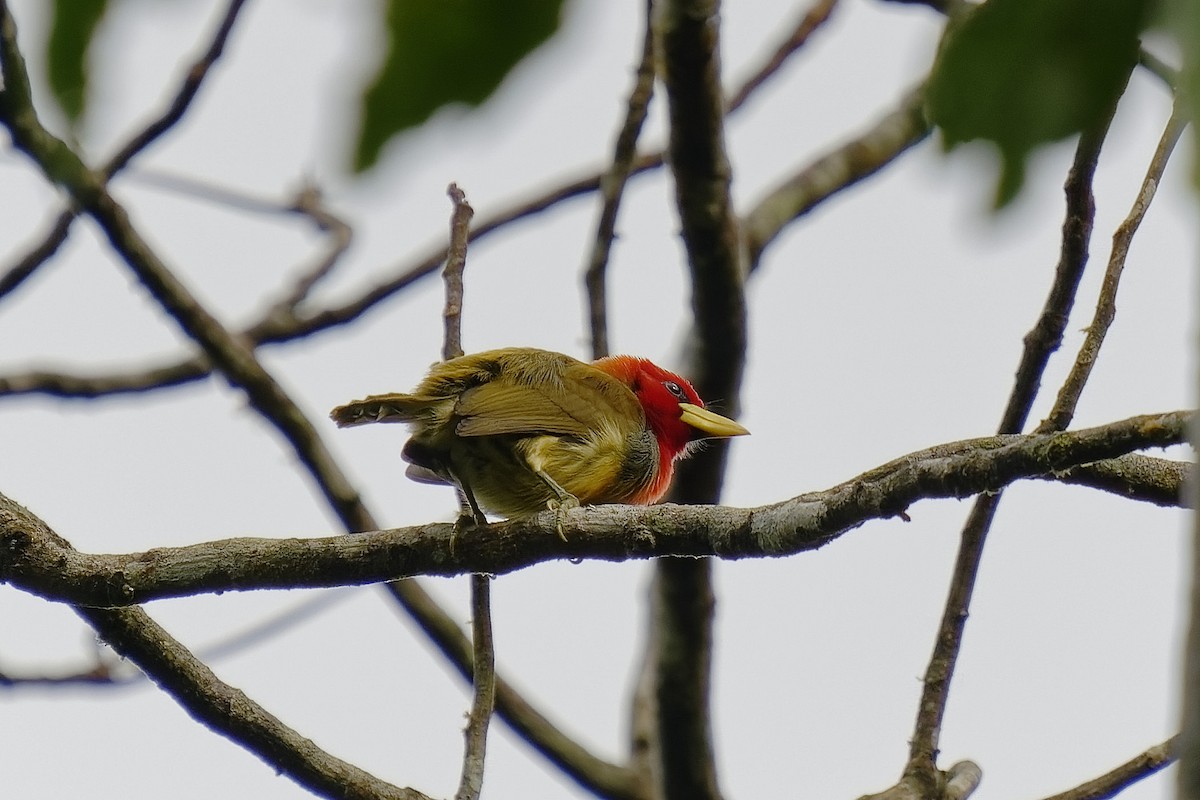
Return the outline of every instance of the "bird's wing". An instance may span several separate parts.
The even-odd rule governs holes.
[[[497,380],[477,386],[463,393],[453,411],[459,420],[455,429],[459,436],[479,436],[509,434],[539,434],[584,435],[605,426],[642,425],[643,412],[633,393],[613,378],[587,365],[579,364],[579,368],[566,371],[561,380],[532,383]]]
[[[462,395],[455,407],[455,416],[459,418],[455,431],[459,436],[478,436],[531,433],[570,434],[584,434],[589,426],[563,407],[565,393],[557,392],[553,398],[536,387],[490,383],[473,388]],[[568,399],[566,405],[574,405]]]

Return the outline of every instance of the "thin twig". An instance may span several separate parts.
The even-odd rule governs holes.
[[[785,228],[836,194],[877,173],[910,148],[924,140],[930,134],[931,126],[924,112],[923,84],[906,93],[896,107],[860,134],[812,160],[766,193],[742,218],[742,229],[748,254],[749,270],[753,272],[761,261],[763,253]]]
[[[464,733],[465,742],[460,781],[455,800],[478,800],[484,781],[488,730],[495,705],[496,685],[494,650],[490,603],[490,574],[473,573],[470,584],[472,619],[472,703]],[[461,329],[464,293],[464,273],[468,249],[470,221],[474,213],[463,191],[452,182],[446,191],[453,204],[447,260],[443,274],[445,286],[443,360],[449,360],[463,356]],[[465,494],[460,490],[460,506],[465,514],[473,514],[474,504],[468,502]],[[488,520],[476,518],[474,523],[485,526]]]
[[[206,78],[223,53],[228,40],[245,0],[231,0],[204,53],[190,66],[180,87],[166,110],[135,135],[112,156],[100,170],[105,179],[110,179],[119,172],[139,153],[176,125],[187,112]],[[59,213],[48,233],[0,277],[0,299],[10,293],[52,256],[65,241],[77,212],[74,206]]]
[[[22,256],[0,276],[0,300],[9,295],[36,271],[44,263],[53,256],[66,240],[75,214],[70,211],[63,211],[58,214],[49,230],[26,254]]]
[[[136,134],[107,161],[101,170],[106,179],[110,178],[122,169],[138,154],[177,124],[187,112],[212,68],[222,55],[238,16],[246,0],[231,0],[207,48],[186,72],[185,78],[173,99],[161,115]]]
[[[239,690],[223,682],[139,608],[113,609],[76,608],[77,612],[120,654],[134,663],[170,694],[198,721],[245,747],[281,774],[285,774],[307,789],[327,798],[357,798],[361,800],[430,800],[427,796],[415,790],[392,785],[320,749],[310,740],[288,727]]]
[[[1115,796],[1133,784],[1148,777],[1174,762],[1178,757],[1179,736],[1175,736],[1147,750],[1103,775],[1064,792],[1050,796],[1044,800],[1105,800]]]
[[[208,644],[197,647],[194,652],[195,656],[205,663],[210,663],[257,647],[270,638],[326,611],[335,604],[350,598],[358,587],[342,587],[335,590],[315,593],[287,608]],[[91,666],[85,669],[30,672],[19,674],[0,670],[0,686],[11,687],[29,685],[42,686],[81,685],[118,688],[140,683],[147,678],[146,674],[117,659],[106,659],[101,656],[112,651],[98,644],[97,657]]]
[[[613,800],[644,800],[629,769],[600,759],[576,740],[569,736],[529,703],[509,682],[498,676],[496,680],[496,714],[513,730],[567,776],[592,793]],[[404,610],[410,615],[463,679],[473,683],[473,646],[453,619],[423,590],[418,582],[410,579],[390,582],[386,587],[396,596]],[[463,542],[462,533],[450,524],[445,529],[448,541]],[[455,555],[462,555],[456,543]],[[393,572],[389,577],[393,578],[400,574]],[[552,526],[547,528],[557,537]]]
[[[74,686],[103,687],[123,687],[142,682],[146,678],[145,674],[131,667],[120,671],[113,669],[113,665],[98,660],[92,667],[80,670],[69,670],[16,673],[11,671],[0,669],[0,687],[11,689],[22,687],[52,688]]]
[[[425,254],[394,268],[394,277],[363,291],[357,298],[342,305],[302,313],[273,313],[239,333],[242,338],[257,345],[287,342],[352,322],[378,304],[438,270],[445,261],[447,249],[439,244]],[[204,379],[212,373],[212,363],[202,354],[147,370],[138,370],[93,377],[43,371],[0,377],[0,396],[39,393],[62,397],[94,397],[171,387]],[[476,242],[512,223],[546,211],[561,203],[600,190],[604,173],[590,172],[565,182],[537,196],[517,202],[475,225],[471,232],[471,243]],[[250,201],[256,210],[277,210],[274,204],[246,200],[242,195],[226,193],[216,189],[198,190],[196,182],[187,180],[188,191],[204,193],[239,207]],[[656,151],[637,156],[630,169],[631,176],[660,168],[664,162],[664,152]],[[823,182],[825,190],[812,193],[806,205],[810,210],[837,190]],[[764,84],[763,76],[775,73],[760,67],[748,81],[756,90]],[[751,96],[740,86],[729,95],[734,98]],[[152,178],[159,184],[166,180],[139,172],[141,180]],[[739,103],[729,107],[730,114],[744,104]],[[848,180],[857,180],[863,176],[850,174]],[[766,63],[775,63],[773,53]],[[177,183],[187,179],[174,178]]]
[[[1107,333],[1116,315],[1116,296],[1132,240],[1152,201],[1172,151],[1188,121],[1178,105],[1166,125],[1136,199],[1129,213],[1113,234],[1113,244],[1092,321],[1070,372],[1060,389],[1051,412],[1038,427],[1039,431],[1064,430],[1070,425],[1081,394],[1094,366]]]
[[[474,573],[471,577],[471,598],[474,659],[473,678],[474,688],[472,706],[464,734],[465,744],[461,778],[456,800],[477,800],[481,792],[484,776],[488,728],[495,701],[494,647],[490,605],[490,578],[488,574]]]
[[[142,187],[165,192],[202,202],[223,206],[229,209],[257,214],[272,215],[295,213],[300,197],[288,202],[281,202],[274,198],[256,195],[243,189],[218,184],[210,180],[201,179],[157,168],[137,167],[124,172],[124,180]],[[301,187],[302,194],[307,187]]]
[[[1111,112],[1096,130],[1083,133],[1077,146],[1075,158],[1064,189],[1067,202],[1067,215],[1062,228],[1062,241],[1060,257],[1052,286],[1038,321],[1024,338],[1024,351],[1016,373],[1015,384],[1004,413],[999,431],[1003,433],[1018,433],[1024,428],[1050,357],[1060,346],[1086,264],[1095,211],[1092,183],[1101,148],[1112,118]]]
[[[315,185],[306,182],[288,209],[311,220],[318,230],[329,235],[329,241],[326,253],[308,269],[304,269],[278,304],[279,309],[293,309],[304,301],[319,282],[330,274],[352,243],[353,232],[350,226],[323,205],[321,193]]]
[[[449,360],[462,356],[461,323],[464,293],[463,274],[465,268],[469,238],[469,227],[474,211],[467,201],[465,193],[453,182],[446,190],[453,204],[450,228],[450,242],[443,274],[445,285],[443,360]]]
[[[1060,255],[1052,287],[1037,323],[1024,340],[1025,349],[999,430],[1000,434],[1019,432],[1024,426],[1051,353],[1059,347],[1086,261],[1094,214],[1092,179],[1111,117],[1111,112],[1097,128],[1082,135],[1065,186],[1067,210]],[[992,493],[976,498],[964,526],[946,603],[924,679],[905,775],[927,787],[937,783],[936,758],[944,713],[986,537],[1002,494]]]
[[[1158,79],[1174,94],[1179,88],[1179,70],[1171,66],[1154,54],[1141,47],[1138,56],[1139,64]]]
[[[625,117],[615,143],[612,162],[601,181],[601,208],[584,280],[588,300],[592,357],[598,359],[609,354],[607,309],[606,273],[620,205],[635,160],[637,141],[645,121],[652,96],[655,78],[653,25],[651,21],[653,0],[646,0],[644,10],[645,24],[641,57],[635,75],[635,82],[627,101]]]
[[[793,28],[767,58],[738,88],[726,101],[726,113],[732,113],[741,107],[766,81],[777,73],[787,60],[806,44],[810,37],[829,20],[838,0],[817,0],[810,9],[801,16]]]

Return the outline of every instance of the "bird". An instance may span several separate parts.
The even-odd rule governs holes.
[[[409,464],[406,475],[417,482],[456,485],[477,521],[486,521],[485,511],[510,519],[529,516],[544,510],[609,503],[647,505],[656,502],[668,491],[676,461],[694,452],[702,440],[747,435],[749,431],[735,421],[707,409],[690,382],[640,356],[616,355],[588,363],[564,354],[540,349],[512,347],[465,355],[435,364],[412,392],[373,395],[332,409],[330,416],[340,428],[373,423],[407,423],[411,434],[400,454]]]

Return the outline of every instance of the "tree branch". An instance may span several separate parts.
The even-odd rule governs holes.
[[[318,230],[329,235],[327,251],[313,264],[302,272],[275,306],[274,313],[289,314],[308,297],[314,287],[335,268],[352,243],[353,231],[350,225],[329,210],[323,205],[321,191],[313,184],[306,181],[286,211],[306,217],[315,225]]]
[[[906,93],[898,106],[864,132],[815,159],[768,192],[743,216],[742,227],[751,271],[755,270],[766,249],[785,228],[835,194],[878,172],[907,150],[924,140],[932,129],[924,113],[924,84]]]
[[[393,268],[393,277],[364,290],[354,299],[339,306],[307,311],[274,309],[262,320],[237,334],[241,338],[256,345],[285,343],[352,322],[376,305],[437,270],[446,260],[446,248],[439,244],[427,252]],[[214,370],[211,361],[201,353],[154,367],[96,376],[76,375],[42,371],[0,377],[0,396],[37,393],[60,397],[88,398],[177,386],[207,378]],[[546,192],[525,200],[515,201],[507,208],[477,223],[470,233],[472,243],[515,222],[546,211],[563,202],[601,189],[605,173],[592,171],[565,181]],[[786,62],[778,59],[781,48],[769,56],[744,84],[732,91],[727,113],[733,113]],[[630,168],[630,176],[657,169],[664,164],[664,152],[656,151],[637,156]],[[806,16],[800,20],[790,39],[803,43],[814,28],[814,20]],[[824,196],[813,200],[810,205],[816,205]],[[787,50],[788,56],[797,51],[794,47]]]
[[[1114,233],[1112,248],[1091,324],[1087,328],[1087,334],[1069,374],[1060,389],[1053,408],[1037,430],[1063,430],[1070,425],[1080,397],[1097,359],[1105,337],[1116,315],[1116,296],[1132,240],[1155,194],[1171,153],[1188,121],[1177,105],[1164,130],[1132,208],[1127,216]]]
[[[396,787],[320,749],[309,739],[292,730],[239,690],[223,682],[139,608],[110,609],[78,608],[77,612],[120,654],[134,663],[171,696],[195,719],[210,729],[227,737],[256,755],[280,774],[285,774],[309,790],[327,798],[373,800],[430,800],[427,796],[413,789]]]
[[[1086,262],[1094,214],[1092,179],[1111,118],[1111,112],[1096,129],[1082,134],[1065,187],[1067,213],[1063,228],[1061,251],[1052,286],[1038,321],[1024,339],[1025,348],[998,432],[1013,435],[1023,429],[1050,355],[1061,345],[1062,337]],[[944,610],[924,679],[905,775],[923,786],[933,786],[938,778],[936,763],[942,722],[986,538],[1000,500],[1000,493],[977,497],[963,527],[960,544]]]
[[[797,21],[791,31],[787,33],[776,48],[752,75],[748,77],[728,99],[726,103],[726,114],[730,113],[741,107],[763,83],[776,73],[786,62],[795,53],[808,42],[809,38],[829,20],[839,0],[816,0],[813,4]]]
[[[379,527],[304,415],[254,357],[251,338],[229,333],[197,302],[135,232],[125,212],[108,194],[101,174],[91,172],[69,148],[42,128],[32,104],[24,61],[17,46],[15,25],[4,2],[0,0],[0,62],[6,85],[0,96],[0,120],[9,130],[15,145],[32,158],[53,182],[64,184],[78,205],[95,218],[114,248],[179,325],[205,349],[205,358],[245,392],[252,405],[279,430],[294,449],[349,532]],[[610,788],[618,793],[629,786],[629,776],[623,771],[592,755],[553,726],[507,684],[499,684],[499,711],[523,735],[543,735],[530,743],[583,785]],[[415,581],[388,584],[388,590],[463,675],[471,672],[469,646],[455,623]],[[275,322],[264,320],[265,327]]]
[[[454,525],[437,523],[345,536],[304,539],[237,538],[122,555],[79,554],[15,502],[0,495],[0,580],[49,600],[99,607],[116,607],[206,592],[367,584],[416,574],[446,576],[475,572],[506,573],[542,562],[572,558],[617,561],[661,556],[782,557],[817,549],[870,520],[901,516],[919,500],[994,492],[1017,480],[1054,475],[1077,464],[1087,464],[1149,447],[1163,447],[1183,442],[1192,412],[1175,412],[1135,417],[1097,427],[1062,433],[996,436],[944,444],[901,457],[832,488],[751,509],[716,506],[606,506],[571,510],[560,514],[568,542],[559,539],[554,512],[459,532],[451,549]]]
[[[1115,494],[1119,496],[1167,507],[1192,508],[1186,487],[1195,470],[1194,464],[1150,457],[1138,454],[1129,454],[1121,457],[1081,465],[1044,477],[1049,480],[1086,486]]]
[[[231,0],[206,49],[189,68],[175,96],[162,114],[136,134],[111,157],[101,170],[107,181],[117,174],[139,153],[171,129],[183,118],[212,68],[220,58],[245,0]],[[0,299],[13,291],[54,254],[66,240],[77,211],[74,207],[61,211],[46,235],[0,277]]]
[[[495,705],[496,684],[494,648],[490,601],[490,575],[478,572],[470,575],[470,589],[472,616],[472,703],[464,733],[464,751],[459,785],[455,800],[479,800],[485,772],[488,730]],[[464,299],[464,274],[468,247],[470,221],[474,213],[463,191],[452,182],[446,191],[452,202],[448,254],[443,274],[445,289],[444,311],[443,361],[463,356],[461,325]],[[461,486],[457,493],[460,507],[460,517],[471,517],[473,508]],[[476,525],[486,526],[487,520],[481,515],[473,520]]]
[[[745,273],[730,192],[731,170],[724,139],[725,104],[720,86],[719,0],[655,0],[653,24],[659,73],[666,91],[669,126],[668,158],[675,184],[675,198],[691,275],[693,318],[689,375],[701,397],[723,400],[727,412],[736,413],[746,348]],[[709,560],[667,560],[656,563],[645,668],[651,677],[652,694],[634,698],[652,703],[657,761],[652,772],[663,800],[720,800],[712,738],[710,700],[714,597]],[[728,448],[727,440],[719,440],[699,456],[682,463],[669,497],[673,502],[718,503]]]
[[[140,608],[111,609],[76,607],[77,611],[115,651],[132,662],[180,704],[196,720],[252,752],[276,770],[324,797],[339,798],[427,800],[425,795],[410,789],[403,789],[384,782],[366,772],[321,750],[310,740],[293,731],[242,692],[221,681],[210,669],[160,627]],[[10,532],[20,531],[27,541],[38,540],[43,547],[56,550],[64,560],[81,555],[30,511],[0,495],[0,529]],[[24,561],[26,554],[3,547],[4,562],[15,566]]]
[[[445,286],[444,321],[443,360],[450,360],[464,355],[461,337],[461,321],[463,308],[464,290],[463,273],[465,269],[469,236],[469,227],[474,211],[467,201],[465,194],[456,184],[451,183],[447,192],[453,205],[446,263],[443,275]]]
[[[1155,773],[1174,762],[1177,758],[1179,740],[1177,735],[1147,750],[1103,775],[1065,792],[1050,796],[1044,800],[1105,800],[1115,796],[1131,785]]]
[[[16,48],[15,27],[5,8],[4,21],[7,30],[0,41],[0,54],[8,83],[0,98],[0,120],[9,130],[15,146],[31,158],[51,180],[62,185],[76,204],[96,221],[112,246],[147,290],[188,336],[197,342],[231,383],[244,391],[251,405],[284,436],[312,475],[322,493],[350,530],[376,527],[357,494],[326,449],[311,424],[272,376],[260,365],[248,343],[230,333],[196,299],[134,229],[124,208],[107,193],[105,174],[89,170],[69,147],[51,135],[40,123],[33,108],[23,61]]]
[[[636,156],[636,145],[652,99],[655,77],[652,14],[653,0],[645,0],[645,23],[641,56],[635,74],[635,82],[626,103],[626,113],[615,142],[612,161],[600,182],[602,204],[591,251],[589,255],[584,280],[588,300],[592,357],[598,359],[609,355],[606,276],[611,246],[615,236],[615,225],[625,187],[631,174]]]

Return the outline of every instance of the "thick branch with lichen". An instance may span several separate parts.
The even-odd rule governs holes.
[[[997,436],[946,444],[904,456],[827,490],[808,493],[771,505],[748,509],[707,506],[607,506],[573,510],[560,515],[567,542],[559,539],[555,514],[549,513],[455,533],[451,524],[439,523],[346,536],[305,539],[231,539],[125,555],[92,555],[77,552],[26,509],[0,494],[0,580],[49,599],[89,606],[118,606],[207,592],[364,584],[413,575],[453,575],[473,572],[506,573],[549,560],[577,558],[618,561],[659,556],[714,556],[731,559],[792,555],[819,548],[869,520],[901,516],[917,501],[996,491],[1020,479],[1052,476],[1065,470],[1149,447],[1163,447],[1183,442],[1190,411],[1136,417],[1098,427],[1063,433]]]

